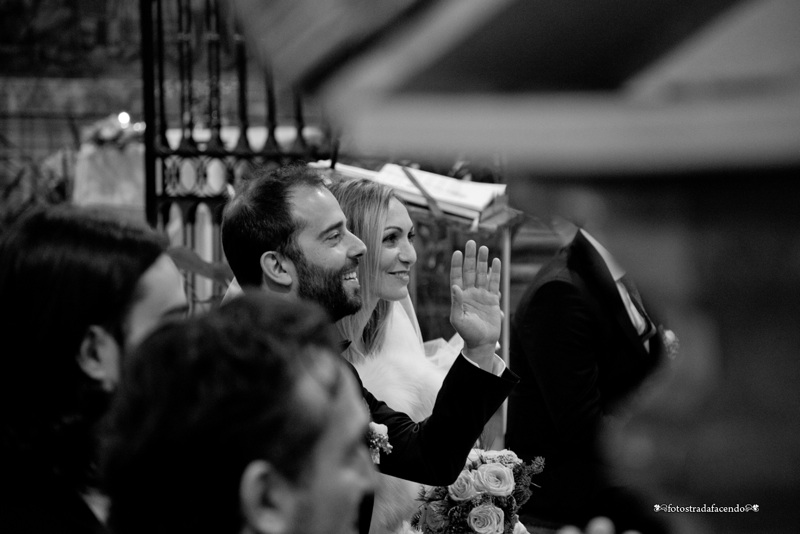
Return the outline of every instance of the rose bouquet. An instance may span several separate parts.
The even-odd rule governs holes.
[[[544,467],[544,459],[538,456],[532,463],[525,463],[511,450],[498,451],[473,449],[468,457],[465,467],[452,485],[427,488],[422,489],[419,499],[422,503],[419,510],[412,519],[410,527],[425,534],[515,534],[528,531],[519,523],[518,510],[531,496],[530,484],[532,476],[541,472]]]

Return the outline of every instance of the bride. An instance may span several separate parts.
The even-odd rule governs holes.
[[[343,338],[352,341],[344,355],[356,368],[366,388],[395,409],[406,413],[417,422],[431,414],[436,397],[447,371],[461,348],[448,346],[436,356],[438,363],[427,357],[408,289],[409,277],[417,258],[414,246],[415,230],[407,209],[390,188],[367,180],[353,180],[334,183],[329,187],[348,219],[350,230],[366,244],[368,250],[359,265],[359,279],[361,286],[363,307],[358,313],[342,319],[336,324]],[[417,511],[420,484],[380,474],[380,478],[370,530],[371,534],[394,532]]]

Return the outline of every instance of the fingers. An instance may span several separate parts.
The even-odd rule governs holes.
[[[451,285],[451,321],[455,319],[458,311],[462,310],[463,304],[463,293],[461,288],[456,285]]]
[[[490,268],[488,263],[489,251],[486,246],[477,247],[475,241],[470,240],[465,244],[464,252],[454,251],[451,260],[450,281],[452,285],[456,285],[463,289],[474,287],[485,289],[494,294],[499,294],[502,265],[498,258],[494,258]]]
[[[452,287],[454,285],[460,288],[464,288],[462,275],[463,259],[462,251],[456,250],[453,254],[451,258],[450,283]]]
[[[477,247],[475,241],[469,240],[465,246],[463,269],[463,281],[464,285],[460,287],[472,287],[475,285],[476,277],[476,249]]]
[[[478,251],[476,271],[476,278],[475,285],[479,288],[488,288],[488,260],[489,252],[487,247],[481,246]]]
[[[495,294],[499,294],[500,290],[500,286],[502,266],[499,258],[495,258],[492,263],[492,265],[489,274],[488,285],[488,289],[490,293]]]

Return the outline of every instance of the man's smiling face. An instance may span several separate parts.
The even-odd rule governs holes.
[[[334,320],[353,314],[361,308],[362,302],[357,272],[358,262],[366,250],[365,244],[347,229],[345,216],[333,195],[325,188],[308,187],[302,186],[294,190],[291,197],[292,215],[298,226],[294,240],[300,256],[291,259],[295,268],[294,278],[299,296],[316,302],[325,308]]]

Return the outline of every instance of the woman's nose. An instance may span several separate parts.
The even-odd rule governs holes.
[[[413,245],[409,241],[401,246],[399,257],[400,261],[413,265],[416,261],[417,257],[415,249]]]

